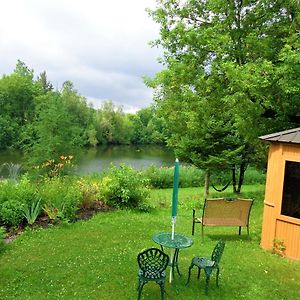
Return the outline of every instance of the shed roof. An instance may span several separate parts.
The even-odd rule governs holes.
[[[300,144],[300,128],[296,128],[292,129],[275,133],[259,137],[259,139],[270,142],[278,142],[287,143]]]

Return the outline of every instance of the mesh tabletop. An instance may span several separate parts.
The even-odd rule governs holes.
[[[173,241],[171,233],[163,232],[159,232],[161,233],[156,233],[153,237],[153,241],[158,244],[164,247],[179,249],[183,248],[187,248],[191,246],[192,246],[193,242],[192,239],[181,234],[176,234],[175,232],[174,239]]]

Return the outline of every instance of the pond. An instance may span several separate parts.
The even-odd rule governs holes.
[[[127,145],[125,146],[103,146],[87,149],[81,155],[75,173],[79,175],[85,175],[103,171],[109,168],[111,164],[117,165],[124,164],[129,165],[137,169],[148,168],[150,165],[171,167],[174,163],[174,151],[165,147],[154,145],[149,145],[137,146]],[[23,158],[22,153],[18,151],[13,150],[9,151],[0,151],[0,166],[4,163],[18,163],[22,164]]]

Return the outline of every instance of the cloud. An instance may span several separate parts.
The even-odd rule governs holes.
[[[97,108],[104,99],[109,99],[126,107],[138,109],[147,106],[151,103],[152,93],[143,83],[141,76],[152,76],[162,68],[156,61],[161,54],[161,50],[149,47],[149,41],[158,37],[158,27],[147,15],[144,8],[155,6],[155,0],[115,0],[105,1],[87,0],[83,1],[59,0],[11,0],[3,2],[0,13],[0,54],[4,59],[5,63],[0,65],[0,72],[4,75],[13,71],[17,58],[23,60],[29,67],[34,69],[36,75],[45,70],[54,86],[60,87],[64,81],[71,80],[80,94],[91,100]]]

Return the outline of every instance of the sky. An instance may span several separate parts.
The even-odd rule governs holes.
[[[76,90],[92,104],[94,108],[99,108],[104,101],[111,100],[116,105],[122,105],[124,111],[132,112],[148,106],[153,102],[152,97],[153,91],[145,86],[142,76],[153,76],[163,68],[158,62],[158,58],[162,56],[162,50],[150,46],[149,42],[159,37],[159,27],[148,15],[144,8],[155,8],[155,0],[12,0],[6,1],[2,0],[0,12],[0,76],[12,73],[18,59],[24,62],[29,68],[34,70],[35,77],[44,71],[55,88],[60,89],[64,81],[69,80],[73,82]]]

